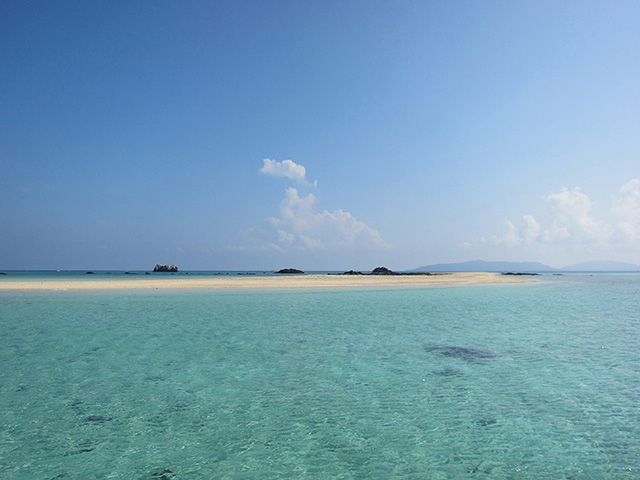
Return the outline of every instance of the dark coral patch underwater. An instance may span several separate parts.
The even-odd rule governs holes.
[[[489,351],[472,348],[453,346],[448,346],[428,344],[423,347],[428,352],[434,352],[446,357],[456,358],[472,362],[495,358],[497,355]]]

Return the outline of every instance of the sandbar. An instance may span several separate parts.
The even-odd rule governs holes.
[[[515,276],[505,276],[498,273],[486,272],[457,272],[426,275],[304,275],[223,277],[205,278],[167,278],[147,277],[106,280],[39,280],[35,281],[7,280],[0,281],[0,290],[117,290],[172,289],[243,289],[247,288],[260,289],[276,288],[281,289],[313,288],[372,287],[467,285],[528,283],[533,280]]]

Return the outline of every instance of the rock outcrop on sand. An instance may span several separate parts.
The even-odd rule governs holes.
[[[170,265],[156,264],[155,268],[154,266],[153,272],[178,272],[178,267],[175,265]]]
[[[385,267],[377,267],[370,273],[373,275],[394,275],[397,273]]]
[[[337,275],[363,275],[386,276],[429,276],[434,275],[433,273],[421,272],[396,272],[391,270],[386,267],[377,267],[370,273],[365,273],[358,271],[351,270]],[[437,275],[444,275],[442,274],[434,274]],[[332,275],[331,273],[328,275]]]
[[[285,268],[287,269],[282,269],[274,273],[279,274],[304,274],[304,272],[300,270],[292,268]]]

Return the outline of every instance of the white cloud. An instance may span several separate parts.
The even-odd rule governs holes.
[[[567,239],[571,236],[567,227],[560,226],[556,224],[558,223],[554,223],[549,229],[545,230],[541,241],[548,242],[559,242],[563,241]]]
[[[276,177],[284,177],[301,182],[306,183],[306,170],[304,166],[297,164],[291,160],[285,160],[280,162],[266,158],[263,161],[263,166],[260,170],[261,173]]]
[[[494,239],[494,243],[501,244],[511,247],[522,245],[530,245],[540,237],[541,228],[532,215],[524,215],[522,218],[523,221],[520,226],[516,227],[511,221],[507,221],[508,232],[500,239]]]
[[[326,210],[317,212],[318,199],[311,193],[301,196],[296,188],[288,187],[279,208],[279,215],[268,219],[271,228],[256,237],[263,249],[265,244],[271,249],[284,253],[296,250],[300,252],[327,251],[336,252],[341,249],[345,252],[351,252],[353,248],[372,249],[388,248],[388,246],[377,231],[353,217],[350,213],[340,209],[330,212]],[[306,168],[290,160],[280,162],[265,158],[260,172],[267,175],[287,178],[301,183],[308,187],[317,188],[317,180],[311,183],[306,180]]]
[[[278,230],[278,238],[280,243],[287,245],[289,245],[293,243],[295,239],[294,235],[283,230]]]
[[[597,246],[611,249],[615,246],[640,248],[640,180],[633,179],[621,188],[618,195],[614,197],[607,216],[608,221],[597,217],[593,212],[595,204],[578,186],[571,190],[564,188],[560,192],[549,194],[545,199],[549,207],[543,226],[530,215],[524,215],[521,222],[517,225],[507,220],[507,232],[500,237],[492,237],[492,243],[512,247],[527,246],[535,244],[562,244],[575,247],[579,244],[585,246]]]
[[[523,238],[525,243],[529,244],[535,241],[539,237],[540,233],[540,225],[536,221],[531,215],[524,215],[523,219],[525,223],[525,228],[523,234]]]
[[[269,219],[271,224],[277,228],[277,241],[280,245],[290,248],[294,247],[309,250],[318,250],[351,247],[364,247],[383,248],[388,246],[380,236],[378,232],[355,218],[351,214],[340,209],[333,212],[323,211],[318,213],[314,210],[318,199],[312,194],[301,197],[295,188],[290,187],[286,190],[286,194],[280,205],[279,217]]]
[[[618,238],[624,241],[637,242],[640,238],[640,180],[634,179],[622,187],[618,196],[614,198],[613,213],[617,220]]]
[[[560,193],[550,194],[547,198],[555,212],[557,217],[554,225],[555,229],[561,231],[563,228],[567,231],[573,230],[579,236],[590,238],[599,241],[606,241],[611,234],[611,228],[605,223],[596,219],[591,215],[592,203],[588,196],[580,191],[580,187],[576,187],[570,191],[565,188]]]

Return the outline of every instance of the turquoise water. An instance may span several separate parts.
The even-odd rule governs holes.
[[[640,275],[571,276],[541,277],[539,284],[429,288],[277,291],[0,292],[0,479],[37,479],[378,479],[516,478],[529,479],[638,479],[640,470]]]

